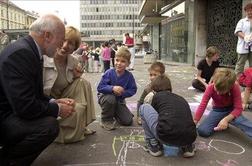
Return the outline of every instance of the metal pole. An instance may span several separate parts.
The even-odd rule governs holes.
[[[9,0],[7,0],[7,29],[9,29]]]
[[[133,18],[133,33],[132,31],[133,35],[133,39],[134,37],[134,4],[132,10],[133,8],[133,16],[132,14]]]

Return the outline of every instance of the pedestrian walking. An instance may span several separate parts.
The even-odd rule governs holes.
[[[115,62],[115,56],[117,49],[117,48],[116,44],[115,39],[111,39],[110,42],[111,56],[112,67],[115,67],[114,62],[115,64],[114,60]]]
[[[109,42],[106,41],[104,44],[104,48],[102,50],[101,54],[104,66],[104,74],[109,68],[110,70],[110,63],[111,51],[109,46]]]
[[[125,36],[125,46],[127,46],[131,54],[130,64],[129,66],[129,70],[134,70],[135,53],[134,40],[134,38],[130,37],[129,33],[126,33]]]
[[[92,54],[91,52],[93,59],[93,72],[97,72],[95,73],[99,72],[99,58],[100,54],[99,56],[100,50],[100,48],[98,47],[95,49],[93,49]]]

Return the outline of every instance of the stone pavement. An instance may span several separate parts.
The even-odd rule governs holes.
[[[33,166],[169,166],[239,166],[252,166],[252,161],[251,157],[252,151],[252,141],[237,129],[231,126],[225,131],[217,133],[207,139],[200,137],[198,137],[195,143],[196,144],[197,152],[194,158],[186,159],[180,155],[176,157],[152,157],[142,149],[144,142],[144,136],[142,128],[134,122],[133,126],[127,127],[122,126],[113,131],[106,131],[99,126],[100,116],[100,108],[97,103],[96,92],[97,85],[101,77],[101,73],[85,73],[84,77],[92,83],[94,96],[96,104],[96,112],[97,120],[89,126],[92,129],[97,130],[96,134],[86,137],[83,141],[76,143],[66,145],[53,143],[40,155],[34,163]],[[191,81],[195,72],[195,68],[189,65],[173,64],[166,64],[166,70],[168,75],[170,76],[173,88],[173,92],[182,96],[190,103],[198,103],[202,94],[194,90],[190,90]],[[143,90],[144,86],[149,82],[147,70],[150,64],[143,64],[143,59],[136,59],[135,70],[132,72],[137,82],[138,90],[137,94],[131,98],[127,99],[128,105],[133,113],[136,114],[136,103]],[[252,113],[245,112],[244,115],[252,119]],[[204,113],[206,117],[208,112]]]

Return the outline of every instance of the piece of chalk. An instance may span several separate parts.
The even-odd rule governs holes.
[[[214,127],[214,131],[218,131],[219,129],[219,127]]]

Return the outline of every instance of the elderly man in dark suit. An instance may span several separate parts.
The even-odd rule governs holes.
[[[44,95],[43,90],[42,73],[43,55],[53,57],[57,49],[61,47],[64,41],[65,29],[64,25],[59,18],[51,14],[47,14],[37,19],[30,27],[30,31],[28,36],[24,37],[9,45],[1,52],[0,57],[0,138],[3,145],[1,150],[2,152],[1,161],[0,165],[11,165],[26,166],[30,165],[43,150],[55,139],[58,134],[59,130],[57,119],[58,116],[63,117],[69,117],[74,110],[74,100],[68,99],[67,98],[55,100]]]

